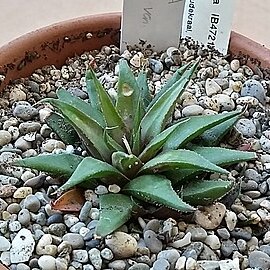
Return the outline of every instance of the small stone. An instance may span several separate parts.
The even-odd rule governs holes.
[[[143,60],[143,54],[140,52],[136,54],[130,59],[130,64],[135,67],[137,68],[141,67]]]
[[[231,236],[232,236],[238,239],[243,239],[247,241],[248,241],[252,238],[252,234],[248,231],[243,228],[235,228],[235,229],[231,231]]]
[[[14,186],[9,184],[7,185],[0,186],[0,198],[4,198],[11,197],[14,193],[17,188]]]
[[[0,214],[2,212],[7,208],[8,204],[6,201],[0,198]]]
[[[30,270],[30,267],[27,265],[23,263],[19,263],[18,265],[17,263],[17,269],[15,270]]]
[[[102,266],[102,259],[100,253],[100,252],[97,248],[93,248],[88,251],[89,257],[90,260],[92,264],[95,268],[95,269],[100,270]]]
[[[41,256],[38,260],[38,264],[42,270],[56,270],[56,259],[52,256],[48,255],[45,255]]]
[[[175,249],[171,249],[169,250],[162,250],[162,251],[158,253],[157,259],[165,259],[169,262],[171,266],[174,266],[176,262],[180,257],[180,253]]]
[[[64,214],[64,222],[67,227],[71,227],[77,223],[78,221],[79,223],[79,218],[74,215],[70,214],[66,214],[65,216]]]
[[[190,232],[191,233],[191,237],[192,241],[204,241],[207,236],[207,232],[201,227],[197,225],[189,225],[187,228],[186,232]]]
[[[126,268],[126,262],[123,260],[116,260],[114,261],[109,263],[108,266],[109,267],[112,269],[119,270],[125,270]]]
[[[38,110],[30,105],[28,102],[18,102],[18,103],[13,110],[13,114],[14,116],[22,119],[23,120],[30,120],[38,114]]]
[[[66,228],[65,224],[59,223],[55,223],[50,225],[49,226],[49,232],[54,235],[61,237],[63,237],[64,234],[66,234]]]
[[[36,196],[32,194],[30,194],[25,198],[24,203],[24,207],[30,211],[30,212],[34,212],[35,213],[39,210],[41,206],[40,202]]]
[[[196,259],[195,261],[192,257],[188,257],[190,258],[187,258],[186,265],[186,270],[196,270],[197,266],[197,264]]]
[[[226,209],[226,208],[223,204],[219,203],[215,203],[215,204],[208,206],[203,207],[195,211],[194,216],[195,222],[199,225],[205,229],[214,229],[218,227],[222,221],[225,215]]]
[[[240,258],[235,258],[232,260],[223,260],[219,261],[219,264],[220,270],[240,270],[239,259]]]
[[[247,247],[247,242],[246,241],[242,239],[238,239],[236,243],[238,248],[241,253],[244,253],[246,251]]]
[[[185,107],[182,111],[183,116],[187,116],[185,117],[191,116],[202,115],[204,110],[200,105],[194,104],[195,105],[190,105]]]
[[[217,233],[222,239],[226,240],[230,238],[230,234],[228,230],[226,229],[228,228],[219,228],[221,229],[217,229]]]
[[[73,260],[83,263],[87,263],[88,261],[88,252],[85,250],[73,250],[72,252],[72,256]]]
[[[36,253],[39,255],[48,255],[55,256],[57,252],[57,246],[52,244],[53,240],[51,235],[49,234],[44,234],[40,239],[37,244],[36,249]]]
[[[198,261],[198,264],[200,268],[198,269],[207,270],[215,270],[219,269],[220,270],[219,263],[218,261],[206,260],[201,260],[203,261]]]
[[[18,232],[21,228],[22,227],[19,221],[11,221],[9,224],[9,228],[10,232]]]
[[[11,142],[12,137],[10,133],[11,132],[9,132],[5,130],[0,130],[0,146],[3,146]]]
[[[162,62],[158,60],[152,59],[150,57],[149,61],[149,65],[150,67],[153,71],[154,72],[158,74],[160,74],[162,72],[164,68]]]
[[[206,81],[205,85],[205,89],[207,96],[211,97],[212,96],[214,95],[222,92],[222,90],[220,86],[215,80],[208,78]]]
[[[238,120],[236,124],[235,125],[236,129],[244,136],[250,138],[255,136],[256,132],[256,127],[253,121],[252,120],[243,118],[243,119]]]
[[[24,228],[19,231],[15,237],[12,242],[12,246],[10,250],[10,257],[11,263],[15,263],[26,262],[30,259],[34,250],[35,244],[31,231],[27,229]]]
[[[181,255],[187,257],[185,258],[191,257],[195,259],[196,260],[197,260],[204,248],[205,245],[201,242],[192,242],[185,250]]]
[[[105,240],[105,244],[110,248],[114,255],[118,258],[125,258],[132,257],[135,253],[137,249],[137,242],[135,238],[123,232],[116,232],[111,235],[107,236]]]
[[[11,244],[4,236],[0,236],[0,252],[7,251],[10,249],[11,245]]]
[[[228,229],[231,231],[234,229],[237,223],[237,214],[236,216],[235,212],[228,210],[226,210],[225,219],[226,224]]]
[[[221,251],[225,258],[228,258],[233,252],[238,250],[237,246],[230,240],[224,240],[226,241],[222,241],[221,246]]]
[[[107,194],[108,192],[107,186],[106,188],[104,185],[99,185],[95,188],[95,192],[98,196],[99,195]]]
[[[48,139],[48,140],[42,143],[42,145],[41,150],[47,152],[51,153],[56,149],[65,149],[65,144],[62,142],[58,140],[52,139]]]
[[[27,141],[22,137],[19,137],[15,142],[14,144],[15,148],[22,150],[22,151],[26,151],[32,148],[32,143]]]
[[[108,190],[109,192],[114,193],[119,193],[121,189],[118,185],[114,184],[110,185],[109,184]]]
[[[5,252],[1,252],[0,259],[0,260],[4,265],[9,266],[11,264],[10,257],[10,252],[8,251],[3,251]]]
[[[212,97],[213,102],[217,104],[219,107],[221,111],[231,111],[235,108],[235,104],[233,100],[227,95],[223,94],[217,94]]]
[[[237,59],[233,59],[230,64],[231,70],[235,72],[237,72],[237,71],[240,67],[240,61]]]
[[[157,238],[158,235],[154,232],[151,230],[146,230],[144,233],[144,240],[145,244],[149,249],[152,253],[157,253],[161,251],[163,246],[161,241]]]
[[[63,236],[63,241],[65,241],[69,243],[73,248],[74,249],[79,249],[83,248],[84,244],[84,242],[83,238],[80,234],[74,233],[68,233]]]
[[[159,259],[155,261],[152,268],[150,269],[153,270],[168,270],[170,269],[170,265],[168,261],[164,259]]]
[[[30,187],[21,187],[19,188],[14,192],[13,197],[19,199],[23,199],[27,197],[28,195],[32,194],[32,188]]]
[[[270,153],[270,139],[263,134],[260,139],[260,142],[259,140],[262,150],[265,151],[266,153]]]
[[[250,79],[252,80],[247,80],[244,84],[242,89],[241,94],[242,97],[247,96],[251,96],[256,98],[264,105],[266,101],[266,92],[264,88],[260,82],[256,80]]]
[[[249,264],[251,268],[255,269],[270,269],[270,257],[265,253],[261,251],[254,251],[252,252],[251,252],[248,259],[249,259]]]
[[[114,256],[113,255],[112,251],[108,248],[105,248],[101,250],[101,257],[108,261],[112,260]]]
[[[56,223],[63,223],[63,219],[63,215],[59,213],[55,213],[48,217],[47,222],[48,225]],[[65,224],[61,224],[63,225]]]
[[[155,231],[153,232],[158,233],[161,227],[160,220],[156,219],[151,219],[145,226],[144,231],[148,230]]]
[[[185,267],[187,258],[185,256],[181,256],[177,261],[175,265],[175,270],[185,270]]]
[[[216,250],[220,248],[221,244],[219,238],[215,235],[208,235],[204,241],[205,244],[209,246],[212,250]]]
[[[170,246],[171,246],[178,249],[179,248],[189,245],[191,242],[191,233],[189,232],[187,232],[183,238],[175,241],[170,244]]]

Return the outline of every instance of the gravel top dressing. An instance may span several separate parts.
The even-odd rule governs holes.
[[[155,52],[150,48],[130,48],[121,54],[116,46],[106,46],[99,50],[91,51],[67,60],[65,65],[58,69],[53,66],[47,66],[35,71],[29,78],[22,78],[7,86],[0,99],[0,262],[14,270],[42,269],[47,270],[95,270],[105,269],[126,270],[206,269],[204,270],[270,269],[270,234],[269,230],[270,214],[270,151],[269,98],[267,94],[270,86],[270,80],[259,68],[254,71],[245,65],[241,65],[239,60],[230,61],[217,53],[201,47],[189,40],[184,40],[178,48],[170,47],[162,54]],[[114,233],[104,238],[95,238],[95,229],[99,215],[99,195],[111,192],[118,192],[118,186],[114,185],[107,186],[101,185],[94,190],[85,190],[85,202],[79,212],[63,212],[52,208],[51,201],[56,199],[55,192],[62,183],[57,179],[40,172],[24,168],[10,166],[9,162],[19,158],[35,156],[41,153],[74,153],[84,156],[84,150],[75,145],[67,145],[61,141],[46,123],[46,119],[51,113],[53,109],[50,105],[37,102],[46,97],[56,97],[55,91],[61,86],[74,95],[83,99],[87,99],[86,83],[84,75],[89,66],[93,66],[97,76],[111,97],[115,97],[119,72],[118,61],[122,58],[126,58],[136,75],[143,68],[147,70],[151,94],[155,95],[179,67],[198,58],[202,57],[198,69],[176,106],[173,121],[183,117],[199,115],[211,115],[245,108],[243,115],[229,135],[223,140],[222,145],[226,148],[257,152],[257,159],[249,162],[242,162],[226,169],[230,170],[229,179],[235,181],[233,192],[214,204],[197,208],[192,215],[179,215],[179,219],[171,218],[164,220],[147,215],[133,219]],[[210,179],[224,177],[211,173]]]

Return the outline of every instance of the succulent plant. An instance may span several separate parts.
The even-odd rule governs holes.
[[[57,191],[61,193],[79,185],[89,188],[93,188],[99,184],[108,185],[116,184],[121,188],[119,193],[110,193],[101,195],[99,199],[101,212],[100,217],[96,230],[97,235],[106,236],[128,221],[137,207],[149,205],[164,206],[182,212],[191,212],[195,210],[194,206],[213,202],[226,194],[231,188],[233,184],[230,180],[211,180],[203,179],[211,172],[224,175],[230,173],[225,169],[220,167],[256,158],[254,153],[226,149],[216,146],[241,115],[241,111],[236,111],[214,115],[195,116],[173,121],[172,115],[177,102],[187,86],[198,65],[199,61],[181,67],[158,93],[152,98],[147,83],[147,75],[141,71],[136,78],[125,60],[120,60],[117,99],[112,99],[97,78],[92,69],[87,71],[86,78],[89,101],[84,101],[63,89],[57,90],[57,99],[47,98],[42,101],[52,105],[57,110],[46,120],[61,139],[68,144],[80,145],[89,153],[86,157],[68,153],[40,155],[15,161],[15,165],[39,170],[68,180]]]

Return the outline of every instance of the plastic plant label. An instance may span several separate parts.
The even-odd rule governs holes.
[[[195,40],[202,43],[210,48],[214,48],[223,54],[227,54],[228,47],[233,17],[234,5],[235,0],[186,0],[184,14],[182,29],[182,37],[190,37]]]
[[[183,13],[185,0],[124,0],[123,3],[122,26],[121,40],[120,45],[121,51],[125,50],[127,45],[144,44],[148,45],[149,44],[158,51],[164,50],[171,46],[178,46],[180,38]]]

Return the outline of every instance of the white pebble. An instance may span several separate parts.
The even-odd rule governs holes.
[[[237,216],[233,211],[227,210],[226,209],[225,220],[226,224],[228,229],[231,231],[234,229],[237,223]]]
[[[56,270],[56,259],[52,256],[48,255],[45,255],[41,256],[38,260],[38,264],[42,270]]]
[[[11,142],[12,136],[13,135],[9,134],[11,133],[5,130],[0,130],[0,146],[3,146]]]

